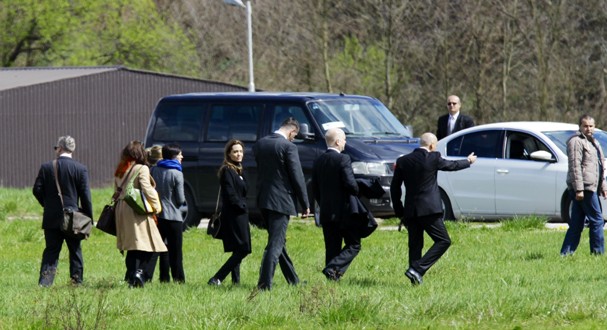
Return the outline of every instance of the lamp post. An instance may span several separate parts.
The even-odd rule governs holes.
[[[224,0],[224,4],[246,8],[247,20],[248,53],[249,71],[249,83],[248,88],[249,92],[255,92],[254,78],[253,59],[253,51],[252,28],[252,9],[250,0],[245,0],[247,5],[243,4],[242,0]]]

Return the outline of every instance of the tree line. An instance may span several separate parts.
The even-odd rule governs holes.
[[[374,0],[304,0],[294,1],[252,0],[255,83],[258,89],[266,90],[340,92],[373,96],[385,103],[402,122],[412,125],[416,133],[435,130],[437,117],[446,112],[446,96],[457,93],[462,99],[462,111],[473,116],[477,123],[516,120],[541,120],[575,122],[582,113],[594,115],[598,127],[607,128],[607,92],[605,84],[607,72],[607,2],[600,0]],[[247,86],[248,76],[245,9],[225,5],[221,0],[8,0],[0,2],[0,58],[3,67],[43,66],[117,65],[214,80]]]

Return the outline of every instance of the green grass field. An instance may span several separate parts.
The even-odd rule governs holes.
[[[363,249],[340,283],[328,282],[321,273],[324,257],[322,232],[309,223],[293,222],[288,229],[287,247],[301,279],[308,283],[297,287],[288,286],[277,268],[273,291],[258,293],[255,289],[266,233],[252,228],[253,254],[243,261],[241,286],[233,287],[228,280],[220,287],[208,287],[206,282],[227,258],[220,241],[211,239],[201,230],[189,230],[184,236],[184,264],[187,282],[183,285],[158,283],[157,278],[143,289],[129,289],[124,280],[124,259],[116,249],[114,237],[97,231],[83,244],[85,284],[76,288],[69,284],[67,249],[62,252],[55,286],[41,289],[37,284],[39,265],[44,245],[43,232],[40,228],[41,209],[35,202],[29,190],[0,189],[0,289],[0,329],[258,329],[262,328],[295,329],[542,329],[550,328],[603,329],[607,321],[607,270],[605,257],[590,256],[586,230],[576,256],[563,258],[558,254],[565,232],[543,228],[543,219],[523,218],[505,222],[500,227],[490,228],[463,222],[447,223],[453,242],[452,247],[426,276],[422,286],[413,287],[404,275],[407,261],[407,240],[405,232],[379,230],[363,241]],[[95,209],[98,214],[111,192],[97,189],[94,193]]]

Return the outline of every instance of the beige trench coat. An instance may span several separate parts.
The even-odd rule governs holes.
[[[123,200],[125,191],[120,194],[116,208],[117,248],[121,251],[135,250],[153,252],[166,252],[167,250],[152,216],[138,214]],[[147,200],[158,214],[161,209],[160,199],[155,188],[155,183],[151,175],[147,166],[139,164],[135,164],[128,178],[126,175],[122,178],[115,177],[115,187],[121,186],[124,180],[130,180],[130,177],[137,175],[134,180],[134,187],[142,190]],[[126,188],[128,182],[123,186]]]

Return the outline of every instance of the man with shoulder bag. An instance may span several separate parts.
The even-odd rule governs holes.
[[[42,226],[45,236],[45,247],[42,258],[39,281],[40,287],[47,287],[53,284],[63,243],[65,241],[69,251],[70,269],[70,276],[72,284],[81,284],[83,280],[83,259],[81,247],[81,238],[64,232],[61,228],[64,218],[64,208],[73,211],[79,211],[86,216],[92,219],[92,208],[91,195],[88,180],[88,172],[86,167],[72,158],[72,153],[75,149],[75,139],[70,136],[61,136],[54,148],[58,159],[43,164],[40,169],[33,188],[33,194],[44,209]]]

